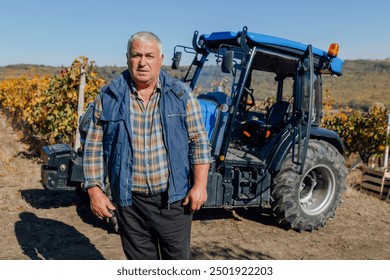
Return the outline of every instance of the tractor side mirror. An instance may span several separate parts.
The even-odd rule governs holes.
[[[222,60],[221,69],[223,73],[231,73],[233,64],[233,60],[234,52],[230,50],[225,50]]]
[[[172,59],[172,69],[176,69],[175,70],[179,68],[181,58],[182,54],[183,53],[178,51],[174,53],[174,57]]]

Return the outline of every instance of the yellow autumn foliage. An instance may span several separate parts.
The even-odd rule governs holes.
[[[85,106],[95,98],[99,90],[107,82],[94,71],[94,62],[85,57],[81,56],[75,59],[70,67],[65,68],[57,75],[35,76],[29,79],[25,77],[11,78],[0,81],[0,106],[6,111],[17,121],[31,126],[33,133],[50,143],[56,143],[60,137],[62,142],[72,144],[78,120],[77,109],[81,70],[85,70],[86,74],[86,85],[84,91],[85,98],[84,101]]]

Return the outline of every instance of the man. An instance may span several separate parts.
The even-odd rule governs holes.
[[[110,211],[116,211],[123,248],[127,259],[190,259],[190,239],[192,216],[193,211],[199,210],[207,198],[206,186],[209,167],[211,160],[209,143],[202,119],[200,105],[187,86],[170,76],[161,69],[163,61],[161,40],[151,32],[137,32],[129,40],[127,50],[127,59],[128,69],[102,89],[95,101],[95,109],[86,140],[84,155],[85,188],[90,198],[92,211],[98,218],[111,217]],[[106,165],[115,207],[102,191]]]

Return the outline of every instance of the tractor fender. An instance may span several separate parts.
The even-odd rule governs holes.
[[[339,152],[339,153],[343,155],[345,151],[345,146],[342,140],[336,132],[325,128],[317,127],[311,127],[310,139],[315,139],[322,140],[329,143],[335,147]]]
[[[292,146],[292,143],[297,141],[297,139],[293,140],[293,134],[291,129],[284,130],[284,132],[272,148],[268,148],[268,156],[266,161],[268,162],[268,169],[273,172],[279,172],[286,157],[290,151]],[[315,127],[311,127],[310,139],[322,140],[334,146],[340,153],[344,155],[345,147],[342,140],[336,132],[325,128]]]

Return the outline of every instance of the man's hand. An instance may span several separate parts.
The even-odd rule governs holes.
[[[111,202],[105,194],[101,191],[100,187],[96,186],[88,189],[87,190],[90,200],[90,206],[93,214],[99,218],[109,218],[113,216],[109,212],[109,210],[115,210],[115,208]]]
[[[185,205],[189,204],[189,206],[191,211],[195,211],[199,210],[206,201],[207,199],[207,193],[206,188],[193,186],[190,190],[185,198],[184,197],[183,205]]]
[[[207,199],[207,184],[209,168],[210,164],[200,164],[193,166],[194,172],[194,184],[190,190],[185,198],[184,197],[183,205],[189,205],[191,211],[196,211],[200,209]]]

